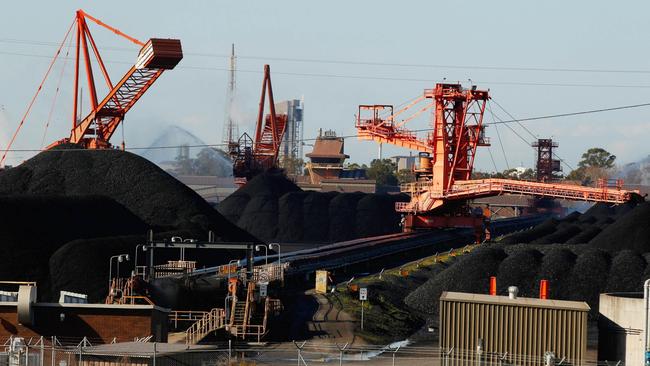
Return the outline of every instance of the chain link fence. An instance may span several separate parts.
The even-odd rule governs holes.
[[[424,365],[447,366],[467,365],[478,366],[625,366],[622,361],[568,360],[555,356],[551,350],[541,355],[534,356],[488,353],[477,350],[447,350],[435,347],[411,346],[403,342],[385,346],[375,346],[371,345],[355,346],[318,342],[271,343],[261,345],[231,344],[204,345],[188,347],[183,344],[152,343],[147,340],[108,344],[92,343],[86,338],[77,343],[70,340],[66,342],[55,337],[26,339],[20,338],[9,338],[4,343],[4,348],[0,350],[0,366],[179,366],[196,365],[200,366],[243,365],[292,365],[305,366],[326,364],[333,365],[354,365],[405,366]]]

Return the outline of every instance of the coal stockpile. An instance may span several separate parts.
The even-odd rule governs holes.
[[[269,241],[278,238],[281,230],[279,224],[280,219],[279,210],[280,206],[279,201],[282,196],[288,193],[302,191],[295,184],[286,178],[280,170],[269,170],[256,176],[220,203],[217,210],[232,223],[246,230],[259,239]],[[289,232],[283,231],[282,235],[288,236]],[[287,220],[286,215],[282,220]]]
[[[405,298],[405,303],[410,307],[422,313],[432,315],[438,312],[439,299],[443,291],[454,291],[476,293],[486,293],[489,285],[489,278],[498,274],[499,266],[502,260],[506,258],[506,253],[500,248],[482,247],[460,258],[443,271],[433,277],[413,291]]]
[[[599,294],[606,292],[621,292],[640,291],[644,280],[650,277],[650,254],[641,255],[631,250],[623,250],[614,254],[585,244],[577,245],[534,245],[530,244],[512,245],[490,244],[460,257],[446,268],[432,275],[430,279],[409,293],[405,299],[405,303],[414,310],[428,315],[436,315],[438,307],[438,299],[443,291],[454,291],[472,293],[487,293],[489,276],[497,276],[498,295],[507,295],[507,286],[517,286],[521,297],[537,297],[539,292],[539,281],[544,279],[549,281],[550,299],[585,301],[591,308],[590,317],[597,317]]]
[[[37,281],[39,288],[39,299],[49,301],[57,301],[59,289],[88,293],[93,300],[102,300],[106,292],[109,259],[112,255],[127,253],[132,255],[135,245],[143,243],[146,231],[152,229],[168,240],[171,235],[202,239],[207,238],[207,230],[213,230],[217,240],[234,241],[257,241],[254,237],[225,219],[193,191],[148,161],[136,155],[116,150],[71,150],[69,145],[60,150],[43,152],[20,165],[0,172],[0,241],[3,246],[3,256],[0,260],[0,279]],[[199,264],[212,265],[222,263],[225,259],[223,252],[205,256],[206,261]],[[128,271],[132,269],[132,263],[127,263]]]
[[[278,240],[285,242],[299,242],[303,241],[304,234],[303,233],[303,201],[308,192],[298,191],[300,192],[290,192],[283,195],[278,201]]]
[[[334,242],[350,240],[356,237],[357,207],[358,203],[365,195],[361,193],[342,193],[331,199],[329,207],[330,224],[329,233],[329,240]]]
[[[357,237],[366,237],[382,235],[398,232],[400,231],[400,216],[395,210],[395,203],[401,201],[407,201],[408,197],[404,195],[368,195],[359,201],[357,206],[356,227],[356,231]]]
[[[572,271],[576,261],[577,255],[572,251],[566,248],[552,248],[543,256],[542,261],[537,274],[536,283],[543,279],[547,280],[550,284],[549,289],[549,298],[559,298],[570,291],[570,286],[569,282]]]
[[[277,236],[278,220],[278,200],[272,196],[268,195],[257,195],[252,197],[246,206],[238,222],[238,226],[259,238],[273,238]]]
[[[159,231],[164,230],[185,229],[204,234],[209,230],[213,230],[218,238],[229,241],[250,240],[254,238],[225,219],[195,192],[147,160],[134,154],[117,150],[70,150],[71,146],[64,146],[60,149],[43,152],[16,167],[0,172],[0,195],[44,195],[69,197],[74,196],[100,195],[111,198],[138,217],[150,227]]]
[[[306,195],[303,201],[303,240],[306,242],[314,242],[327,241],[329,238],[330,223],[329,210],[329,205],[331,200],[336,193],[311,192]]]
[[[572,273],[568,281],[569,292],[565,294],[560,294],[562,299],[582,301],[586,301],[592,309],[592,315],[598,307],[598,302],[599,294],[603,292],[607,283],[611,261],[611,257],[607,252],[596,249],[590,249],[579,255],[573,268]]]
[[[603,230],[599,227],[591,226],[593,227],[587,227],[583,229],[577,234],[565,242],[567,244],[576,244],[587,243]]]
[[[538,271],[542,261],[543,254],[535,249],[521,249],[510,255],[500,263],[497,276],[499,280],[497,283],[497,288],[500,293],[507,293],[507,288],[512,284],[519,284],[519,295],[523,297],[535,297],[537,294],[535,290],[538,290],[535,281]]]
[[[302,191],[279,171],[268,171],[255,177],[219,204],[218,210],[225,217],[261,240],[270,241],[313,243],[321,243],[341,241],[364,237],[375,236],[399,232],[401,216],[395,211],[395,202],[408,200],[406,195],[323,192]]]
[[[557,227],[555,231],[549,234],[537,239],[531,241],[532,244],[543,244],[564,243],[582,232],[582,228],[580,226],[576,225],[566,222],[561,222]]]
[[[612,251],[630,249],[640,253],[650,252],[650,203],[646,203],[638,196],[634,196],[632,201],[617,205],[602,203],[595,204],[583,214],[575,212],[562,219],[556,219],[552,218],[530,229],[515,233],[502,238],[499,242],[505,244],[529,243],[534,244],[554,244],[558,243],[575,244],[588,244],[594,247]]]
[[[80,239],[68,242],[56,251],[49,259],[49,276],[53,302],[59,291],[64,290],[87,294],[90,302],[103,302],[107,294],[109,271],[109,259],[112,255],[127,253],[133,256],[135,244],[143,243],[144,235],[140,236],[115,236],[110,238]],[[120,270],[122,277],[128,276],[133,266],[129,261],[121,264]],[[117,270],[116,261],[113,261],[113,276]],[[145,258],[143,254],[139,259],[140,264],[143,265]],[[136,258],[130,258],[132,262]]]
[[[608,279],[605,288],[605,292],[638,292],[642,291],[642,285],[645,279],[644,274],[646,267],[646,261],[644,257],[634,251],[628,250],[621,250],[612,260]]]
[[[626,211],[618,218],[588,242],[592,246],[608,250],[630,249],[641,253],[650,252],[650,203],[642,203],[631,209]]]
[[[0,196],[0,243],[2,243],[3,254],[0,260],[0,279],[9,280],[35,281],[40,284],[39,295],[46,297],[50,295],[48,285],[51,271],[48,260],[66,242],[79,238],[102,238],[133,233],[145,233],[147,226],[140,219],[118,203],[106,197],[96,196],[76,197],[42,196]],[[58,271],[77,268],[78,262],[71,262],[66,266],[54,267]],[[82,271],[78,276],[85,277]]]
[[[553,233],[557,230],[558,221],[554,218],[550,218],[542,223],[530,229],[507,236],[499,242],[506,244],[528,243],[532,241]]]

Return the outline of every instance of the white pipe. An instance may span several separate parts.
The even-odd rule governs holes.
[[[644,365],[650,365],[650,357],[648,357],[650,350],[650,335],[649,337],[650,329],[650,317],[647,315],[650,311],[650,279],[647,279],[643,285],[643,302],[645,306],[645,314],[644,312],[645,320],[645,327],[643,336],[645,341]]]

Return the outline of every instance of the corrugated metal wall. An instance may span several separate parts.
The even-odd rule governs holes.
[[[543,365],[543,358],[546,351],[552,351],[560,359],[566,357],[565,364],[580,365],[585,357],[587,337],[587,311],[560,309],[503,304],[468,302],[440,299],[440,346],[443,351],[453,349],[448,365],[465,365],[476,361],[476,351],[478,340],[482,338],[486,363],[493,362],[498,363],[500,358],[507,352],[505,359],[517,365]]]

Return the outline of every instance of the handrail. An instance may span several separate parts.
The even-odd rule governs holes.
[[[189,327],[186,331],[186,344],[196,344],[208,334],[225,326],[225,309],[215,308],[208,312],[196,322]]]
[[[400,187],[402,191],[412,193],[411,202],[396,202],[395,207],[398,212],[428,211],[431,209],[430,204],[440,199],[464,199],[508,193],[554,197],[564,199],[578,200],[595,202],[624,203],[630,200],[633,193],[639,194],[639,190],[621,190],[622,182],[617,182],[615,188],[609,188],[602,186],[597,188],[558,183],[545,183],[507,179],[492,179],[458,181],[445,192],[433,192],[433,182],[418,182],[404,184]],[[427,192],[426,201],[422,201],[420,194]]]

